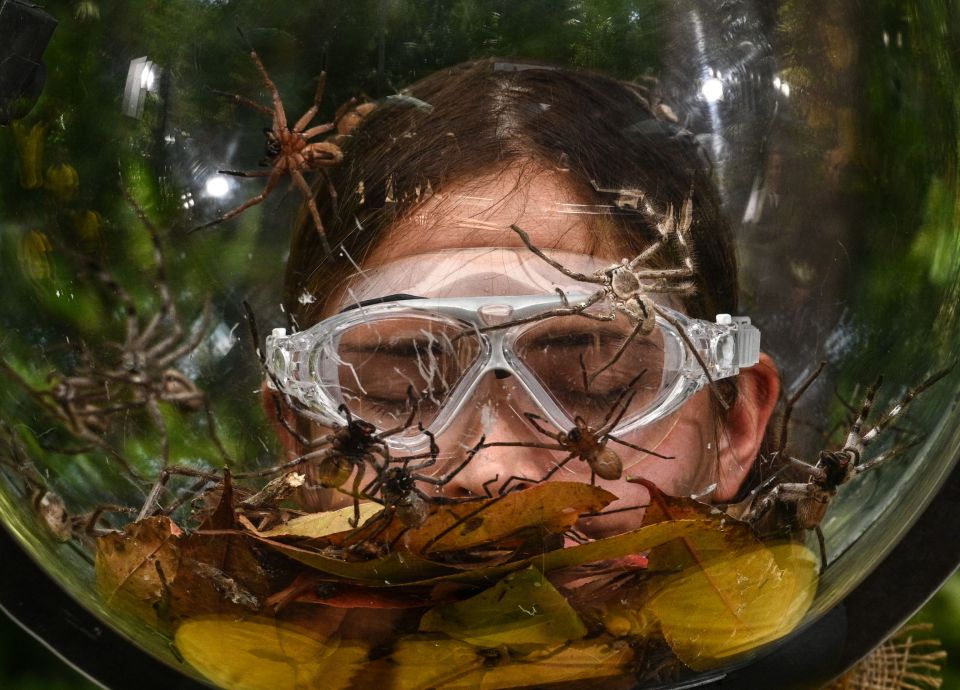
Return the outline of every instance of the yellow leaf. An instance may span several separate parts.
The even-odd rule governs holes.
[[[456,640],[404,638],[396,643],[390,656],[370,663],[361,671],[366,686],[382,690],[475,690],[479,685],[486,660],[474,646]]]
[[[679,659],[694,670],[706,670],[717,666],[734,656],[786,635],[798,625],[812,602],[816,590],[819,559],[804,546],[793,542],[769,546],[755,545],[686,569],[682,572],[666,578],[665,584],[654,593],[648,605],[654,616],[659,620],[664,637]]]
[[[338,639],[328,640],[308,629],[272,619],[260,618],[238,620],[230,616],[208,616],[185,621],[176,631],[174,643],[185,660],[210,681],[219,687],[229,690],[335,690],[351,686],[350,679],[367,656],[367,650],[353,640],[350,645],[340,644]]]
[[[484,650],[456,640],[406,638],[397,642],[390,657],[376,661],[363,668],[361,676],[368,687],[384,690],[492,690],[536,687],[562,682],[577,682],[577,688],[598,687],[585,681],[627,675],[634,655],[629,646],[622,643],[607,644],[593,640],[554,645],[542,651],[513,659],[505,652],[490,649]]]
[[[573,526],[583,513],[597,512],[616,499],[615,495],[599,487],[575,482],[544,482],[523,491],[514,492],[481,502],[449,505],[431,515],[422,527],[407,532],[402,539],[404,547],[415,552],[423,550],[425,555],[433,552],[466,550],[489,544],[495,544],[531,528],[541,528],[557,534]]]
[[[498,690],[527,687],[533,684],[540,686],[563,682],[572,683],[576,680],[578,689],[603,687],[607,684],[586,684],[587,680],[615,677],[625,677],[629,672],[629,667],[633,659],[632,649],[624,642],[605,643],[594,640],[574,642],[531,655],[519,661],[495,667],[485,672],[479,685],[465,687],[478,687],[482,690]],[[448,690],[448,686],[444,685],[442,690]]]
[[[11,124],[18,161],[19,182],[23,189],[35,189],[43,186],[42,164],[45,138],[47,127],[41,123],[36,123],[28,128],[22,121],[16,121]]]
[[[475,596],[460,602],[437,606],[426,613],[421,619],[420,630],[427,632],[442,632],[454,638],[482,647],[496,647],[502,644],[521,649],[559,643],[581,638],[587,633],[587,629],[565,599],[537,569],[531,567],[509,575],[495,585]]]
[[[351,505],[339,510],[307,514],[293,519],[284,524],[263,532],[257,532],[260,536],[271,538],[300,537],[316,539],[352,529],[348,520],[353,518],[355,508]],[[361,523],[381,511],[383,507],[378,504],[370,502],[360,503],[360,517]]]

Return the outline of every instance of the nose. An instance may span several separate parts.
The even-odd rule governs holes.
[[[494,371],[487,375],[474,393],[474,398],[462,414],[467,418],[460,420],[463,436],[461,442],[466,452],[483,437],[485,444],[498,443],[524,443],[530,445],[481,447],[463,469],[444,486],[443,494],[453,497],[470,497],[496,495],[499,488],[509,481],[511,488],[520,488],[525,484],[535,483],[553,466],[557,452],[536,446],[555,444],[553,440],[534,431],[523,412],[535,412],[537,408],[509,372]]]

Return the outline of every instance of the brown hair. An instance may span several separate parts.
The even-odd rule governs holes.
[[[690,237],[697,274],[697,294],[685,302],[690,315],[709,319],[719,312],[735,313],[737,296],[736,265],[731,235],[698,147],[690,134],[653,114],[642,88],[593,73],[488,59],[441,70],[411,86],[404,95],[383,100],[344,144],[345,162],[330,173],[330,181],[339,194],[335,200],[320,186],[317,200],[330,243],[361,264],[384,230],[411,210],[429,189],[436,192],[451,184],[516,165],[532,164],[565,171],[571,189],[579,191],[586,203],[614,204],[620,194],[600,190],[638,190],[656,212],[650,214],[642,200],[635,208],[621,203],[604,227],[613,227],[610,238],[628,256],[636,255],[658,235],[655,226],[670,205],[675,211],[692,194],[694,217]],[[284,292],[285,306],[300,328],[319,320],[324,300],[352,269],[348,259],[326,257],[311,220],[304,214],[293,236]],[[306,305],[298,299],[306,291],[318,299]]]

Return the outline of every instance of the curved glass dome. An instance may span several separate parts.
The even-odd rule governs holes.
[[[830,2],[389,0],[300,3],[178,0],[118,3],[50,1],[43,9],[0,1],[0,465],[0,520],[24,550],[73,598],[140,648],[195,680],[226,688],[688,687],[745,668],[783,647],[841,602],[893,551],[943,485],[958,454],[956,346],[958,319],[956,13],[945,2],[893,1],[858,7]]]

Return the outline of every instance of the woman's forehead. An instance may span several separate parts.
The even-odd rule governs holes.
[[[596,255],[608,263],[620,257],[613,257],[610,240],[598,244],[594,229],[599,217],[607,214],[604,208],[584,203],[583,199],[572,192],[561,173],[549,171],[529,172],[510,170],[496,176],[453,185],[443,193],[432,196],[394,226],[388,229],[363,263],[364,268],[388,264],[406,257],[440,251],[486,247],[525,247],[520,238],[510,227],[515,224],[527,233],[535,246],[578,254]]]

